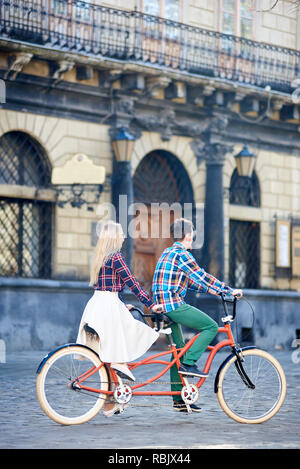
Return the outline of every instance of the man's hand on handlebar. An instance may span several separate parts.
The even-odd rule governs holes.
[[[154,329],[158,332],[159,332],[163,329],[164,323],[164,318],[163,311],[164,313],[163,305],[161,304],[157,304],[151,308],[152,312],[156,313],[152,316],[152,320],[155,324],[155,325]]]
[[[150,309],[154,312],[158,314],[162,313],[163,311],[163,306],[162,304],[158,304],[154,306]]]
[[[243,291],[240,289],[235,289],[232,291],[232,295],[238,299],[243,297]]]

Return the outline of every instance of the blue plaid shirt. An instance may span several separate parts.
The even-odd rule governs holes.
[[[232,294],[232,289],[224,283],[204,271],[204,269],[199,267],[196,261],[190,252],[179,242],[175,242],[171,247],[165,249],[158,261],[154,274],[152,288],[154,300],[157,304],[163,304],[165,311],[168,312],[174,310],[184,303],[184,299],[188,288],[194,290],[206,293],[217,294],[222,292],[229,295]]]

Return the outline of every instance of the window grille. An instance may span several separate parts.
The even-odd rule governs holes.
[[[230,220],[230,232],[229,281],[230,285],[235,288],[247,288],[252,289],[259,288],[260,268],[260,227],[259,223],[253,222],[234,220]]]
[[[48,278],[51,276],[53,203],[41,200],[12,197],[0,197],[0,276],[8,276]],[[22,132],[13,131],[3,135],[0,139],[0,184],[7,184],[34,187],[38,189],[50,187],[51,182],[51,169],[46,156],[40,145],[27,134]]]
[[[134,198],[136,202],[142,202],[146,204],[166,202],[170,204],[177,202],[182,204],[187,203],[193,203],[193,193],[190,181],[181,162],[172,154],[162,150],[158,150],[150,153],[143,158],[138,167],[133,178],[134,188]]]
[[[230,284],[237,288],[259,288],[260,268],[260,227],[259,223],[248,221],[230,220],[230,251],[229,270]],[[260,190],[258,178],[254,170],[251,178],[239,176],[236,168],[232,176],[230,186],[230,203],[236,205],[256,207],[260,207]]]

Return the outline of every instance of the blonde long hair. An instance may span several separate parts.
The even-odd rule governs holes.
[[[124,240],[124,236],[122,226],[118,223],[111,220],[103,222],[100,227],[99,237],[97,243],[94,257],[93,262],[91,268],[90,277],[90,281],[89,285],[91,286],[97,283],[100,269],[111,255],[120,250]]]

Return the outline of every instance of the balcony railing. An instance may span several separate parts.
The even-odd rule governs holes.
[[[293,90],[292,81],[300,77],[300,51],[254,41],[239,37],[199,28],[134,11],[126,11],[104,7],[80,1],[52,0],[0,0],[0,38],[34,44],[61,51],[72,51],[82,54],[108,58],[155,66],[192,74],[219,78],[233,82],[238,82],[260,87],[270,85],[272,89],[288,93]]]

